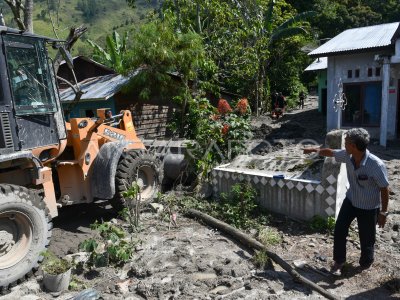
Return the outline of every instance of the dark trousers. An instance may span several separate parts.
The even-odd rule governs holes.
[[[346,260],[346,243],[350,225],[353,220],[357,217],[358,228],[361,247],[361,256],[359,262],[361,266],[369,266],[374,260],[374,249],[376,230],[377,219],[379,211],[379,209],[366,210],[357,208],[352,205],[349,199],[345,198],[344,200],[337,219],[334,232],[334,243],[333,258],[336,263],[344,263]]]

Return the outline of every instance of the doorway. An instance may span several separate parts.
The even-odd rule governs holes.
[[[397,93],[398,97],[397,102],[397,138],[400,138],[400,78],[398,81]]]

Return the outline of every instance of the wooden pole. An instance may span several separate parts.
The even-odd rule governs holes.
[[[265,251],[268,257],[272,259],[276,263],[279,265],[293,277],[295,281],[300,282],[324,296],[328,299],[336,300],[340,299],[333,295],[326,290],[319,286],[313,282],[302,276],[289,264],[273,252],[269,251],[263,244],[245,234],[239,230],[231,226],[226,223],[212,217],[206,214],[201,212],[194,209],[189,209],[188,214],[190,217],[197,218],[205,222],[206,224],[216,228],[230,235],[243,244],[255,249]]]

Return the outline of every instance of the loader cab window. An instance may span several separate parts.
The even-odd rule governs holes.
[[[17,35],[3,35],[6,52],[6,56],[10,85],[12,91],[14,106],[17,115],[41,114],[55,112],[56,108],[54,82],[51,77],[52,71],[48,64],[44,40],[36,38],[28,37]]]

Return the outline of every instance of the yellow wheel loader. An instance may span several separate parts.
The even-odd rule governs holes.
[[[141,187],[142,199],[150,199],[155,196],[162,180],[165,161],[169,161],[169,169],[176,171],[176,166],[182,165],[182,157],[166,159],[162,165],[160,158],[147,151],[145,146],[136,135],[130,111],[123,111],[112,120],[106,118],[106,109],[97,110],[97,118],[76,118],[65,122],[59,96],[53,68],[48,56],[46,46],[55,42],[47,38],[0,26],[1,44],[3,50],[0,55],[0,248],[0,289],[6,289],[12,284],[24,279],[27,274],[37,267],[42,258],[41,253],[48,246],[51,236],[52,225],[51,220],[58,215],[58,208],[67,205],[92,202],[96,199],[108,199],[115,209],[121,209],[125,203],[121,193],[136,180]],[[109,123],[118,120],[117,126]]]

